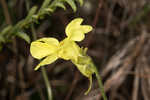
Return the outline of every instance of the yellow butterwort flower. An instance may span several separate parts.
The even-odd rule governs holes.
[[[88,25],[79,25],[82,23],[83,19],[81,18],[77,18],[73,20],[67,25],[65,32],[66,30],[66,32],[67,37],[62,41],[60,43],[57,39],[53,38],[42,38],[32,42],[31,44],[30,51],[33,57],[37,59],[41,59],[45,58],[45,59],[41,61],[41,63],[34,69],[36,70],[41,66],[43,66],[49,64],[50,64],[56,60],[56,59],[61,58],[66,60],[70,60],[73,59],[77,61],[77,57],[80,55],[79,50],[80,52],[80,47],[73,41],[80,41],[84,39],[84,34],[92,30],[92,27]]]
[[[88,78],[89,78],[90,82],[90,86],[87,92],[85,93],[88,93],[91,88],[92,80],[92,75],[94,72],[90,65],[91,61],[89,64],[90,59],[89,58],[91,57],[86,56],[86,50],[84,50],[78,46],[75,42],[76,41],[80,41],[84,39],[86,33],[90,32],[92,29],[93,28],[89,25],[82,25],[80,24],[84,21],[83,20],[82,18],[77,18],[73,20],[67,25],[67,26],[65,31],[67,36],[65,39],[59,42],[56,38],[42,38],[32,42],[31,44],[30,51],[32,56],[37,59],[42,59],[42,60],[35,68],[35,70],[39,69],[41,65],[42,66],[47,65],[52,63],[58,59],[59,58],[61,58],[65,60],[71,60],[77,67],[82,74]]]

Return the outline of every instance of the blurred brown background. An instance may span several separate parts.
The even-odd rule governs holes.
[[[86,39],[79,45],[81,45],[88,48],[88,53],[93,59],[95,63],[98,68],[104,83],[104,87],[109,100],[150,100],[150,32],[150,4],[149,0],[84,0],[84,4],[81,8],[77,2],[77,12],[74,13],[69,5],[65,4],[67,8],[65,12],[62,8],[58,8],[52,15],[48,15],[43,19],[39,20],[39,24],[35,24],[36,33],[38,38],[43,37],[55,37],[61,40],[65,37],[65,27],[73,18],[80,17],[84,18],[84,24],[89,24],[93,26],[94,30],[86,35]],[[41,71],[34,71],[33,68],[37,65],[38,61],[31,57],[29,50],[31,44],[28,44],[23,40],[19,38],[15,38],[16,44],[12,43],[14,42],[3,44],[3,48],[0,52],[0,100],[47,100],[46,88],[44,84],[42,76]],[[88,87],[88,79],[82,76],[75,66],[71,63],[60,59],[51,65],[45,66],[47,70],[50,82],[51,82],[54,100],[102,100],[99,90],[97,82],[94,75],[93,84],[92,89],[88,95],[84,95],[84,93]],[[22,19],[24,19],[28,12],[25,0],[0,0],[0,30],[3,30],[5,24],[15,24]],[[41,6],[43,0],[28,0],[30,7],[34,5]],[[32,38],[31,28],[23,30]]]

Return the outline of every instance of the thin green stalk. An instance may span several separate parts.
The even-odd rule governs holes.
[[[32,34],[33,40],[36,40],[37,38],[35,29],[33,23],[31,25]]]
[[[52,100],[52,92],[49,80],[48,79],[48,78],[45,67],[41,67],[42,75],[44,79],[45,84],[47,89],[48,95],[48,100]]]
[[[46,86],[48,96],[48,100],[52,100],[52,92],[49,80],[48,79],[48,78],[45,67],[41,67],[42,75],[44,79],[44,82]],[[33,39],[34,40],[38,39],[37,38],[34,26],[32,23],[31,27]]]
[[[42,75],[44,79],[44,82],[46,86],[48,96],[48,100],[52,100],[52,92],[49,80],[48,79],[48,78],[45,67],[41,67]],[[33,24],[32,23],[31,27],[33,39],[34,40],[38,39],[37,38],[35,29]]]
[[[52,100],[52,92],[49,80],[48,79],[47,72],[46,74],[46,70],[43,66],[41,69],[43,78],[44,78],[44,82],[46,86],[48,95],[48,100]],[[36,40],[37,38],[35,28],[34,29],[34,25],[35,24],[31,23],[31,28],[33,40]],[[26,7],[28,11],[29,9],[29,2],[30,1],[26,0]]]
[[[93,64],[95,71],[96,76],[98,83],[102,96],[104,100],[108,100],[106,95],[104,89],[103,83],[98,71],[97,67]]]

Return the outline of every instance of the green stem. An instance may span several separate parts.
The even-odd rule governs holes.
[[[41,67],[42,75],[44,79],[45,84],[47,89],[48,96],[48,100],[52,100],[52,92],[49,80],[48,79],[47,72],[46,74],[46,69],[43,67]],[[31,28],[33,40],[36,40],[37,39],[36,32],[34,26],[34,25],[35,24],[31,23]],[[26,4],[27,10],[29,10],[29,4],[28,0],[26,0],[26,2],[27,6]]]
[[[41,67],[42,75],[44,79],[45,84],[47,89],[48,96],[48,100],[52,100],[52,92],[49,80],[48,79],[47,72],[46,74],[46,69],[43,67]],[[36,32],[34,26],[33,22],[32,24],[31,22],[31,28],[33,40],[36,40],[37,39]],[[26,0],[26,7],[29,12],[29,5],[30,5],[28,0]],[[49,5],[47,4],[52,0],[45,0],[44,5],[43,6]]]
[[[31,25],[32,34],[33,40],[36,40],[37,38],[35,29],[33,23]]]
[[[45,67],[41,67],[42,75],[44,79],[45,84],[47,89],[48,95],[48,100],[52,100],[52,92],[51,87],[49,83],[50,83],[48,79],[48,78]]]
[[[96,76],[98,83],[102,96],[104,100],[108,100],[106,95],[104,89],[103,83],[98,71],[97,67],[93,64],[95,71]]]

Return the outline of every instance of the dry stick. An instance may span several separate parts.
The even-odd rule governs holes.
[[[112,17],[113,17],[113,14],[112,13],[114,9],[116,4],[114,3],[111,6],[110,8],[107,8],[108,9],[107,21],[106,21],[106,28],[105,28],[105,33],[108,34],[110,32],[111,24],[112,23]],[[110,10],[112,10],[110,11]],[[112,12],[111,11],[112,11]]]
[[[18,73],[19,77],[19,82],[21,89],[21,93],[24,93],[25,91],[25,85],[23,71],[23,65],[25,64],[25,60],[22,58],[20,58],[21,60],[18,65],[18,71],[19,75]]]
[[[8,9],[7,4],[5,0],[0,0],[1,5],[2,5],[4,16],[5,16],[6,24],[11,25],[12,23],[12,22]],[[14,57],[15,62],[14,60],[14,66],[15,68],[16,67],[15,69],[14,67],[15,72],[16,72],[17,67],[17,58],[16,53],[17,55],[16,41],[17,40],[13,39],[13,50],[15,54]],[[11,85],[10,92],[10,99],[12,99],[14,92],[15,88],[14,84],[12,87]],[[16,74],[14,73],[14,77],[16,77]]]
[[[75,73],[75,76],[72,83],[71,84],[70,89],[67,95],[64,100],[70,100],[70,98],[74,89],[75,89],[77,83],[79,79],[78,76],[79,78],[79,72],[77,70]]]
[[[132,100],[138,100],[138,95],[139,85],[139,81],[140,79],[138,74],[137,74],[134,79],[133,88],[134,86],[132,94]],[[139,63],[136,69],[135,68],[135,73],[139,73],[139,66],[140,68]]]
[[[133,83],[133,87],[135,87],[133,88],[133,92],[132,92],[132,100],[138,100],[138,91],[139,91],[139,87],[140,87],[140,76],[143,79],[143,78],[146,78],[146,77],[144,77],[144,75],[141,74],[141,66],[143,66],[144,63],[143,61],[145,61],[145,58],[143,58],[143,55],[145,55],[143,52],[145,52],[145,49],[150,48],[147,46],[147,48],[145,46],[144,49],[141,55],[140,55],[140,57],[138,57],[138,59],[137,59],[137,66],[135,70],[134,75],[135,75],[134,83]],[[145,67],[145,65],[144,66]],[[143,60],[144,59],[144,60]],[[144,69],[144,68],[143,69]],[[148,77],[147,77],[148,78]],[[142,82],[141,83],[142,83]]]
[[[46,100],[44,94],[43,94],[41,86],[40,86],[38,82],[35,87],[36,87],[37,91],[39,92],[40,98],[42,100]]]
[[[149,92],[150,94],[149,89],[149,87],[148,89],[150,78],[148,77],[147,79],[143,79],[142,77],[141,82],[141,88],[144,100],[149,100],[150,97]],[[150,72],[149,65],[148,64],[145,66],[141,66],[145,68],[140,68],[141,70],[140,69],[140,74],[145,73],[143,74],[148,73]],[[146,63],[145,60],[144,62]],[[142,62],[142,64],[143,64],[143,63]]]
[[[99,19],[100,10],[102,7],[103,1],[101,0],[99,0],[98,7],[96,10],[96,12],[93,23],[92,24],[93,28],[95,28]],[[92,31],[91,34],[89,34],[88,40],[85,46],[88,47],[90,47],[92,43],[93,39],[94,31]]]
[[[10,15],[8,9],[7,5],[5,1],[6,0],[0,0],[0,2],[2,6],[4,12],[3,12],[5,16],[6,22],[6,24],[11,25],[12,24]]]
[[[141,91],[140,93],[142,94],[144,100],[149,100],[150,96],[150,94],[149,96],[150,91],[148,87],[149,87],[150,77],[150,72],[149,74],[150,70],[149,65],[149,60],[147,55],[149,52],[150,38],[149,40],[150,37],[148,32],[147,41],[146,45],[145,43],[144,50],[142,52],[142,53],[139,58],[137,62],[138,62],[139,68],[139,73],[136,73],[141,77],[140,80],[141,83],[139,89],[140,87]]]
[[[127,67],[130,65],[132,65],[133,61],[134,60],[135,60],[140,53],[142,48],[145,41],[146,35],[147,37],[146,33],[142,33],[138,42],[132,54],[133,55],[129,55],[131,56],[126,59],[125,60],[122,66],[122,68],[121,66],[119,70],[118,68],[118,70],[114,75],[113,73],[113,77],[112,75],[110,79],[106,81],[105,86],[104,84],[105,91],[107,91],[114,85],[116,81],[119,82],[119,80],[118,79],[122,77],[124,73],[125,74],[127,73],[125,71],[130,68]],[[96,99],[98,100],[102,97],[101,96],[100,94],[99,97]]]

